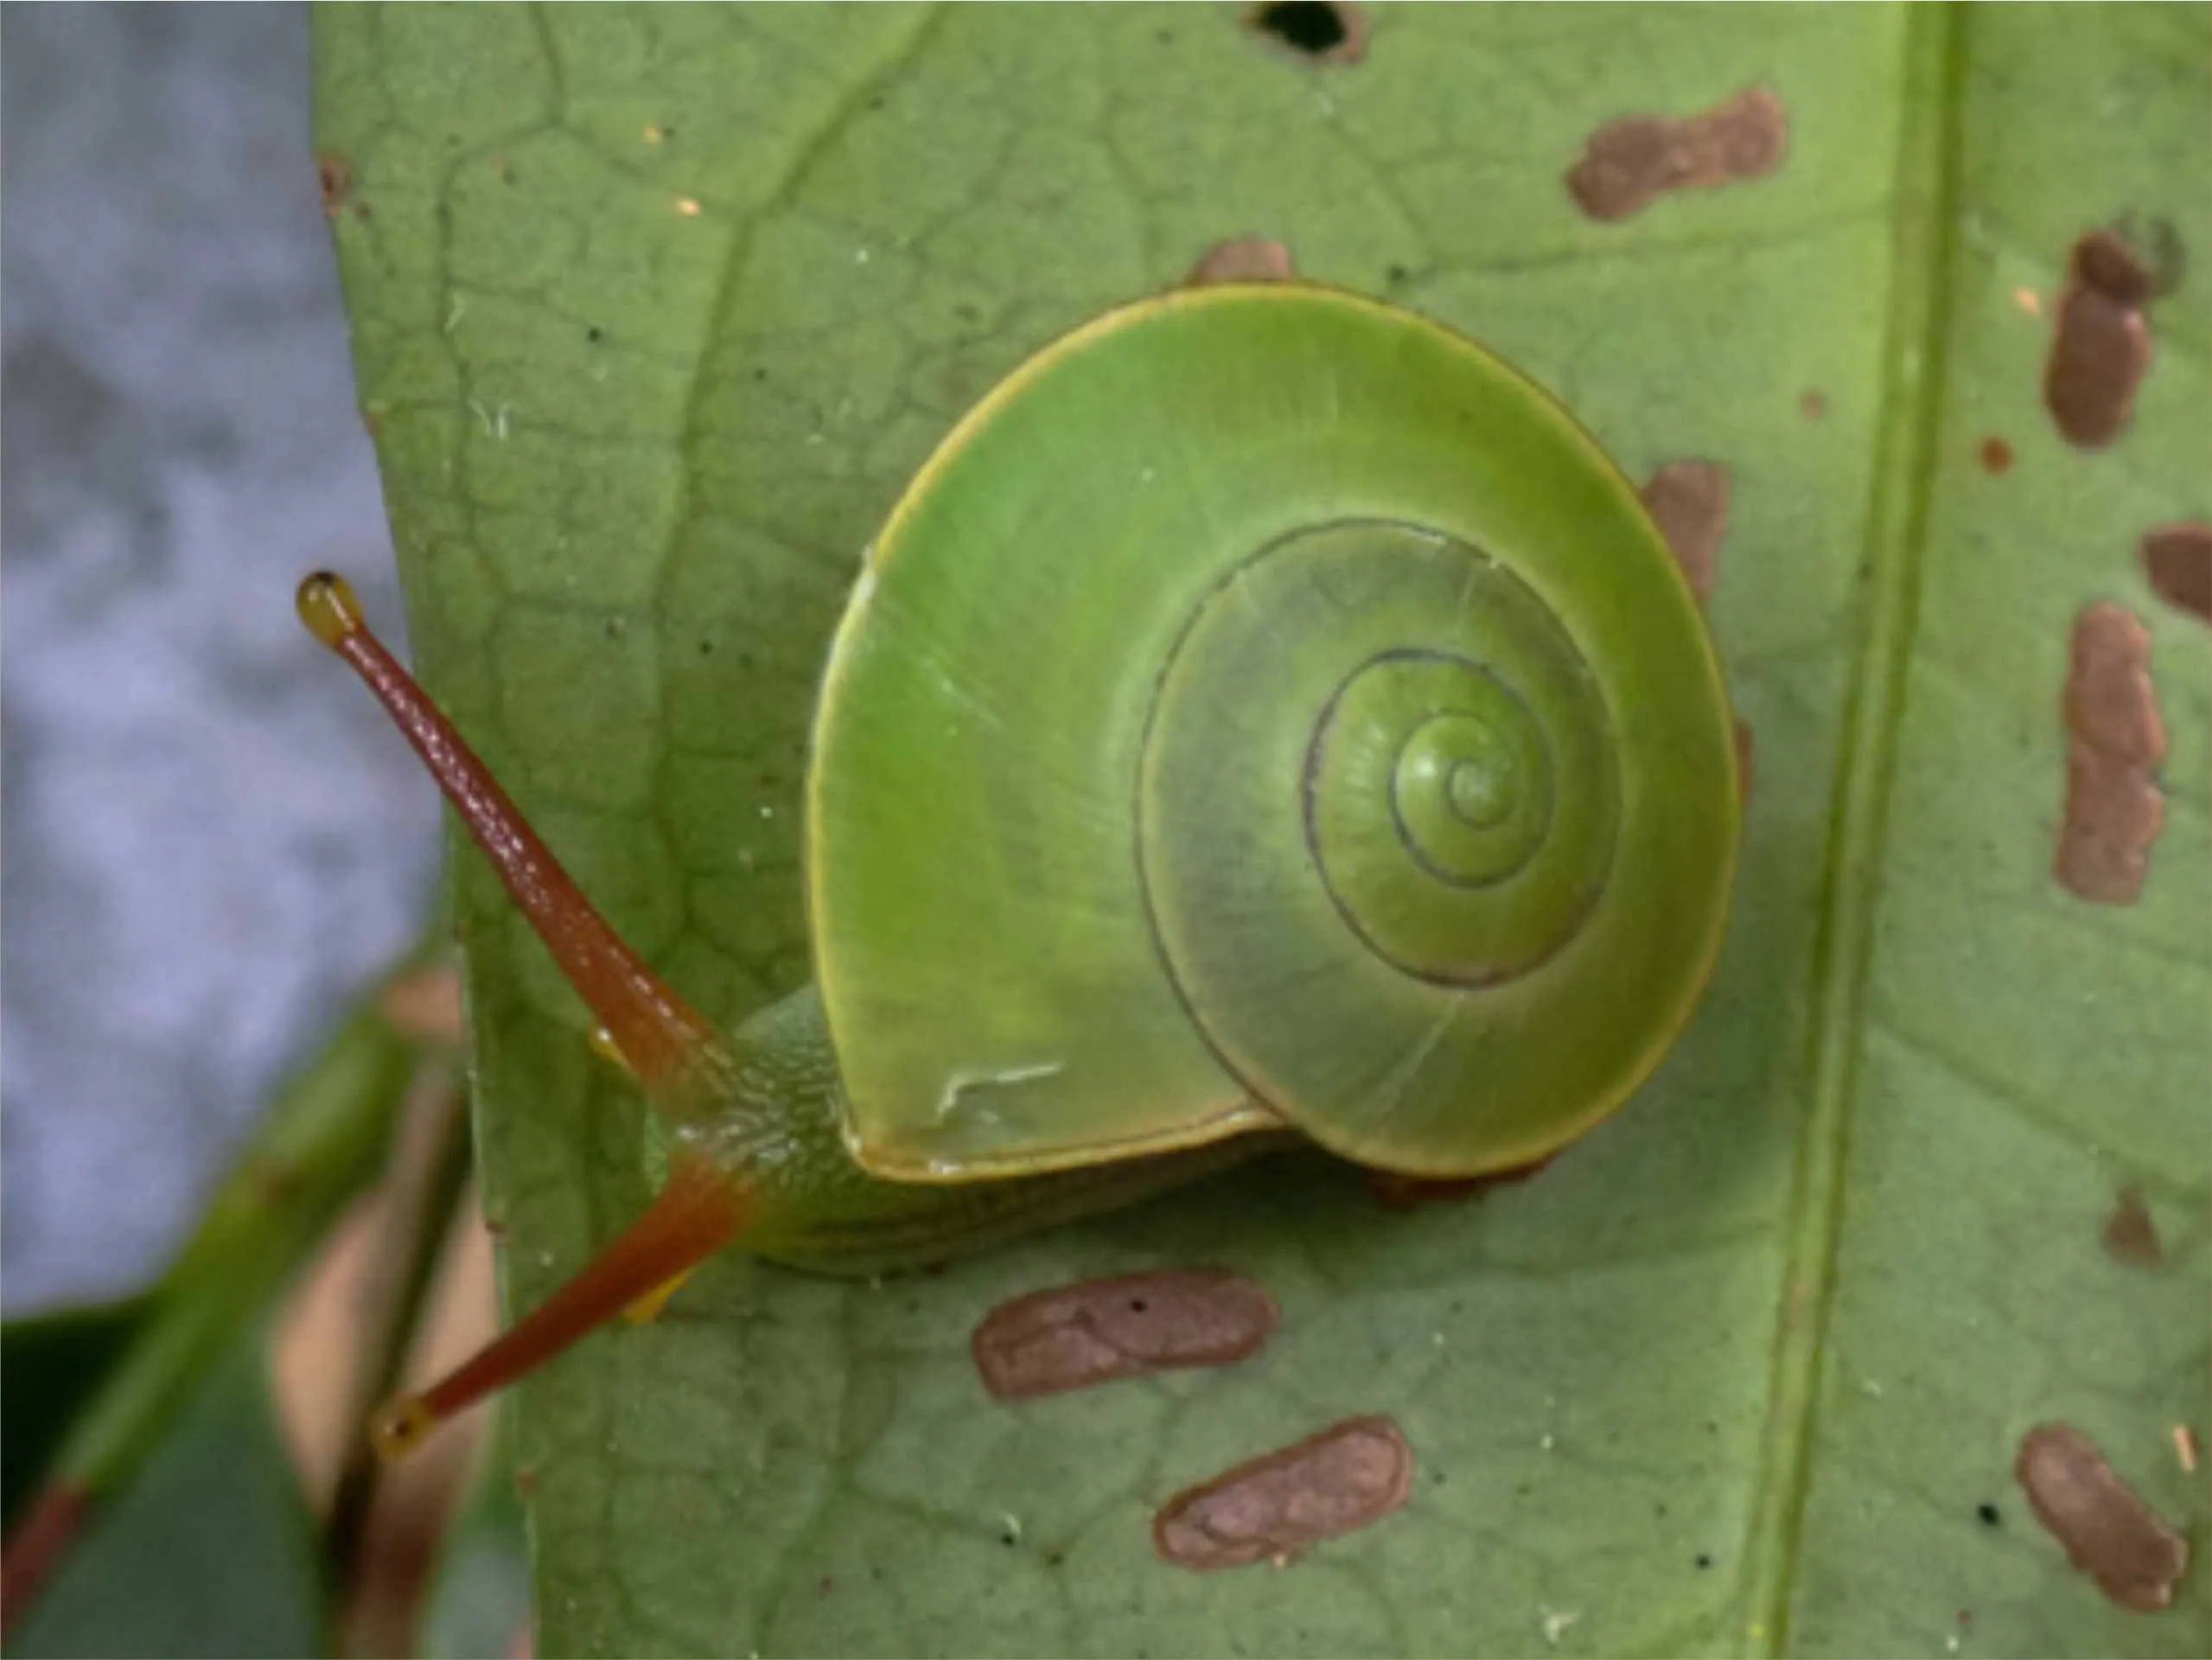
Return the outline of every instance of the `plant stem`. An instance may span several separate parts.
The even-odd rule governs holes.
[[[437,1145],[427,1160],[418,1160],[403,1213],[389,1224],[396,1234],[404,1231],[403,1254],[385,1298],[380,1325],[356,1376],[355,1393],[346,1422],[356,1427],[341,1470],[324,1533],[324,1550],[338,1585],[341,1652],[367,1652],[355,1629],[373,1517],[388,1465],[376,1455],[364,1427],[373,1407],[398,1389],[422,1328],[431,1293],[451,1242],[473,1166],[473,1142],[464,1094],[456,1087],[446,1089],[437,1108]]]

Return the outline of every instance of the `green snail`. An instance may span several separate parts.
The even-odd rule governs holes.
[[[1524,1168],[1589,1128],[1635,1090],[1676,1038],[1708,980],[1727,912],[1739,829],[1732,720],[1720,672],[1689,589],[1632,487],[1563,407],[1488,351],[1426,319],[1335,288],[1288,281],[1180,289],[1122,306],[1044,347],[962,419],[918,473],[870,550],[825,667],[812,733],[804,835],[814,985],[720,1033],[614,935],[439,712],[368,632],[341,581],[319,574],[301,586],[302,617],[368,682],[419,752],[656,1110],[659,1198],[573,1280],[446,1380],[379,1414],[379,1442],[395,1452],[732,1244],[798,1267],[860,1272],[930,1261],[1187,1179],[1291,1133],[1368,1167],[1438,1180]]]

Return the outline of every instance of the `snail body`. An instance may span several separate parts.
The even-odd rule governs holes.
[[[1303,283],[1181,289],[1113,310],[1042,349],[984,399],[924,465],[871,547],[825,668],[806,786],[807,896],[816,983],[720,1038],[611,936],[563,958],[569,910],[545,911],[469,804],[498,794],[487,777],[443,782],[662,1114],[663,1198],[584,1277],[673,1216],[696,1223],[688,1254],[643,1251],[593,1318],[729,1242],[810,1267],[878,1267],[931,1259],[1182,1179],[1291,1133],[1360,1163],[1424,1178],[1467,1177],[1534,1163],[1616,1108],[1656,1066],[1703,992],[1724,923],[1738,833],[1731,715],[1695,601],[1631,487],[1570,415],[1497,358],[1431,322],[1351,294]],[[319,615],[303,590],[310,626],[351,657],[366,632]],[[391,679],[362,670],[407,726]]]

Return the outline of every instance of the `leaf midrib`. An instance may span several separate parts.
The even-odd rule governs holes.
[[[1792,1232],[1776,1318],[1768,1423],[1748,1526],[1747,1647],[1765,1655],[1786,1653],[1820,1411],[1819,1393],[1834,1297],[1866,996],[1909,665],[1917,626],[1922,569],[1944,388],[1945,334],[1956,246],[1967,18],[1963,8],[1907,8],[1902,68],[1892,279],[1884,350],[1884,386],[1868,513],[1865,610],[1852,697],[1845,713],[1814,941],[1807,1073],[1812,1082],[1791,1197]]]

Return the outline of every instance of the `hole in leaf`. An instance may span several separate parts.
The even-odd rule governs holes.
[[[1302,56],[1320,62],[1345,63],[1356,62],[1363,53],[1367,24],[1357,7],[1339,0],[1271,0],[1246,12],[1247,25]]]

